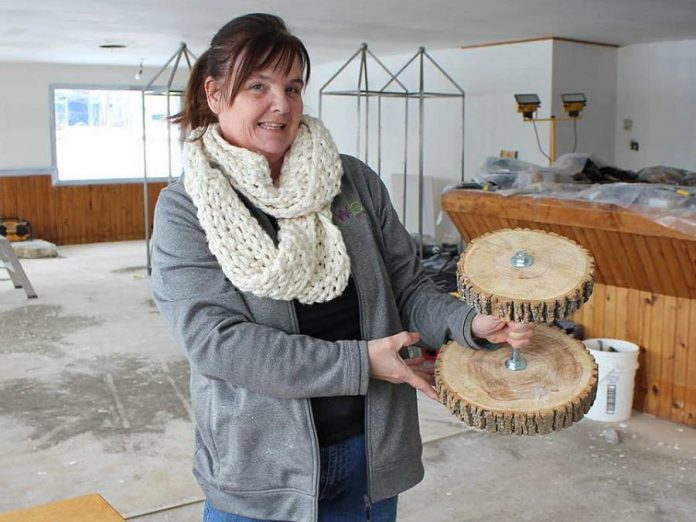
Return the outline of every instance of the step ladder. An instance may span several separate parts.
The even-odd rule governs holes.
[[[0,236],[0,263],[2,263],[8,272],[15,289],[23,288],[28,298],[36,298],[38,297],[21,265],[13,248],[9,240],[5,236]]]

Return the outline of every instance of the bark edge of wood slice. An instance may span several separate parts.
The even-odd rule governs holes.
[[[457,265],[457,285],[460,299],[472,306],[481,314],[492,315],[504,320],[526,323],[548,323],[569,317],[579,309],[591,296],[594,284],[594,259],[586,249],[571,239],[555,233],[524,228],[498,230],[484,234],[472,240],[467,246]],[[513,267],[511,257],[519,250],[531,253],[534,263],[529,267]]]
[[[450,413],[471,427],[490,432],[524,435],[546,434],[563,429],[582,419],[592,406],[596,396],[598,381],[598,366],[590,352],[583,344],[555,326],[538,325],[529,346],[520,351],[528,366],[520,372],[506,369],[504,362],[512,354],[509,344],[497,350],[475,350],[452,341],[443,346],[435,363],[435,383],[440,400]]]

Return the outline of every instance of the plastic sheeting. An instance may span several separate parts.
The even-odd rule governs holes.
[[[624,171],[603,164],[588,154],[567,154],[562,156],[549,168],[510,158],[488,157],[475,175],[476,182],[502,195],[519,195],[599,202],[613,204],[644,215],[663,226],[674,229],[686,234],[696,236],[696,172],[666,167],[650,167],[637,172]]]

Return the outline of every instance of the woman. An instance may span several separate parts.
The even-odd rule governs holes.
[[[412,344],[438,349],[448,338],[478,348],[478,339],[524,346],[532,335],[529,327],[497,321],[440,292],[423,271],[408,233],[401,225],[379,178],[357,159],[339,155],[329,133],[318,120],[303,115],[302,91],[309,77],[310,63],[306,48],[275,15],[252,14],[232,20],[217,33],[192,70],[179,123],[189,134],[184,146],[185,175],[161,193],[156,210],[153,263],[153,293],[158,306],[191,363],[191,398],[195,415],[194,472],[206,496],[206,521],[282,520],[286,521],[395,520],[398,494],[419,482],[423,475],[415,389],[436,400],[431,371],[420,368],[421,358],[403,360],[399,352]]]

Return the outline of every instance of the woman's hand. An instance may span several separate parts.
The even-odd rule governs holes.
[[[392,336],[368,341],[368,353],[369,373],[370,377],[396,384],[406,383],[419,390],[432,399],[438,400],[438,396],[433,386],[433,369],[426,369],[419,366],[424,360],[422,357],[412,358],[405,360],[400,357],[398,352],[401,348],[415,344],[421,338],[418,333],[404,331]]]
[[[473,319],[472,326],[472,333],[475,337],[484,338],[493,343],[508,343],[514,348],[521,348],[529,344],[533,333],[534,323],[524,323],[508,322],[489,315],[478,315]]]

